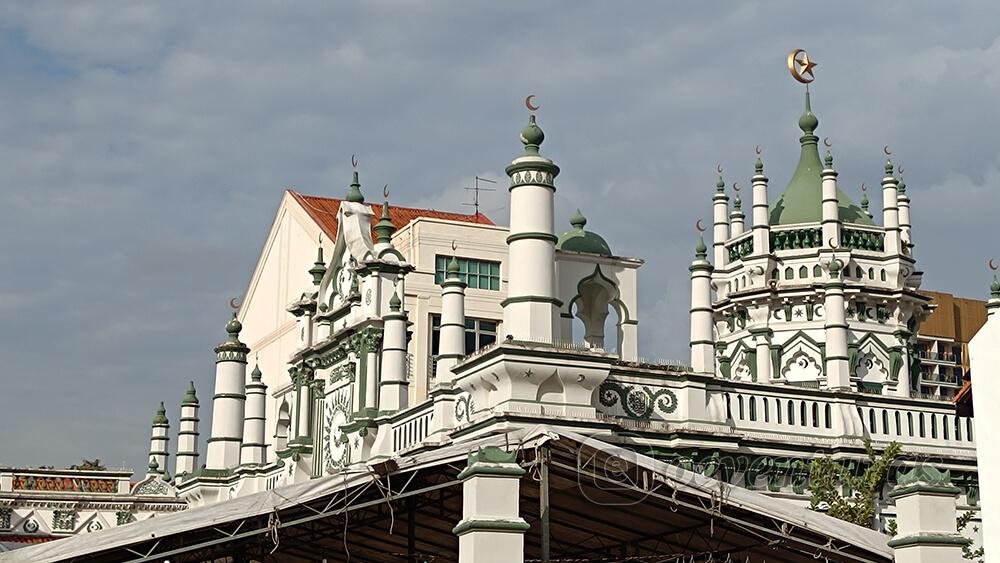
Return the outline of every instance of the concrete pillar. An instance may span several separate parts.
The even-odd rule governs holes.
[[[689,268],[691,279],[690,340],[692,370],[696,373],[715,375],[715,365],[714,354],[715,346],[713,312],[711,301],[711,279],[713,267],[707,260],[706,247],[702,238],[696,248],[696,257]]]
[[[851,388],[849,365],[848,336],[848,327],[846,317],[844,291],[844,284],[841,277],[842,264],[835,257],[829,264],[830,279],[825,285],[825,295],[824,299],[825,321],[824,327],[826,342],[826,384],[828,389],[837,390],[846,390]]]
[[[398,295],[394,293],[389,302],[390,312],[383,317],[383,339],[381,363],[381,375],[379,383],[379,415],[391,414],[408,408],[409,400],[409,384],[407,380],[406,353],[406,334],[408,322],[406,312],[402,310],[402,303]]]
[[[822,219],[821,224],[823,240],[823,245],[839,249],[841,236],[841,223],[839,215],[839,204],[837,194],[837,173],[833,168],[833,159],[831,154],[828,150],[826,157],[825,166],[821,173],[822,181]]]
[[[772,381],[774,367],[772,362],[771,347],[771,340],[773,336],[773,332],[769,327],[752,329],[749,331],[753,338],[755,343],[757,380],[758,383],[768,383]]]
[[[995,307],[984,325],[969,342],[970,372],[974,377],[973,394],[975,443],[977,451],[977,467],[980,490],[980,504],[982,512],[982,534],[985,551],[995,557],[1000,551],[1000,445],[989,437],[1000,425],[1000,351],[1000,318]],[[994,293],[1000,293],[1000,285],[994,281]]]
[[[906,185],[901,177],[897,187],[897,195],[900,235],[901,242],[904,248],[912,246],[910,206],[910,199],[906,190]]]
[[[897,563],[958,563],[963,561],[963,547],[971,541],[956,531],[956,499],[960,490],[950,484],[950,471],[940,471],[929,465],[918,465],[909,472],[900,475],[897,486],[888,494],[895,501],[897,516],[897,533],[887,544],[895,550],[894,559]]]
[[[742,201],[738,192],[734,197],[734,208],[730,215],[730,237],[733,238],[737,237],[745,232],[745,215],[742,210]]]
[[[312,443],[311,436],[312,402],[312,388],[307,368],[303,366],[292,370],[292,379],[295,392],[294,427],[294,432],[293,444],[308,445]]]
[[[198,469],[199,409],[199,402],[197,398],[193,382],[191,380],[181,404],[175,471],[175,477],[193,473]]]
[[[216,347],[216,377],[213,401],[211,436],[207,442],[206,468],[212,470],[225,470],[234,468],[240,463],[240,450],[244,422],[246,365],[249,348],[238,339],[243,325],[234,317],[226,326],[229,337]]]
[[[511,335],[516,339],[550,343],[559,338],[558,311],[561,303],[556,297],[555,270],[555,245],[553,201],[555,189],[554,180],[560,169],[550,160],[540,155],[538,149],[545,137],[532,114],[528,126],[521,132],[521,140],[525,147],[525,154],[517,158],[505,170],[511,179],[510,192],[510,234],[506,239],[508,246],[508,297],[502,301],[504,334],[500,338]]]
[[[445,280],[442,283],[442,305],[441,322],[439,332],[439,347],[436,368],[436,383],[450,383],[453,379],[451,368],[459,362],[465,355],[465,294],[466,284],[460,279],[458,261],[453,257],[449,263]]]
[[[728,261],[728,257],[725,250],[725,242],[730,239],[729,232],[728,209],[729,196],[725,193],[725,182],[720,174],[717,184],[717,190],[713,197],[713,249],[714,263],[715,267],[723,267]]]
[[[266,394],[267,386],[262,381],[262,373],[256,365],[251,375],[251,382],[246,385],[246,408],[243,431],[243,441],[241,445],[240,460],[240,465],[263,465],[266,460],[267,445],[265,439],[266,407]]]
[[[889,255],[901,254],[897,183],[893,173],[893,165],[888,160],[885,168],[886,176],[882,179],[883,197],[883,226],[885,230],[885,253]]]
[[[753,248],[753,255],[770,255],[770,239],[769,214],[767,190],[768,184],[768,179],[763,173],[763,163],[759,157],[755,164],[755,174],[752,178],[753,199],[752,204],[752,216],[753,224],[752,228]]]
[[[459,538],[459,563],[519,563],[524,561],[524,533],[531,526],[519,516],[520,478],[525,472],[516,461],[516,453],[508,453],[496,447],[486,447],[468,455],[468,467],[459,474],[459,479],[463,481],[463,520],[452,530]]]
[[[154,474],[165,475],[168,469],[169,445],[169,422],[166,416],[164,403],[161,402],[153,419],[151,437],[149,457],[151,463],[150,474]],[[152,469],[152,462],[154,459],[156,463],[156,467]]]

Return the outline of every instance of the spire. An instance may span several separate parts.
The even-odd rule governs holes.
[[[903,180],[901,176],[900,179],[897,185],[897,191],[900,196],[902,196],[906,194],[906,185],[904,180]]]
[[[400,311],[401,307],[401,301],[398,294],[395,290],[389,302],[390,309],[392,312],[396,312]]]
[[[544,140],[545,136],[543,131],[536,123],[536,116],[532,113],[529,117],[529,123],[521,132],[520,139],[525,148],[525,155],[538,155],[540,146]]]
[[[226,343],[242,344],[239,340],[239,335],[243,328],[241,323],[237,318],[237,312],[233,311],[232,318],[225,326],[228,335]]]
[[[570,219],[570,223],[575,229],[579,230],[583,230],[587,223],[587,219],[581,213],[580,209],[577,209],[575,215]]]
[[[831,151],[827,150],[825,155],[824,164],[827,169],[832,169],[833,167],[833,157]]]
[[[457,279],[460,277],[459,268],[459,264],[456,257],[453,255],[447,267],[447,272],[446,278],[453,279]]]
[[[870,202],[866,192],[863,193],[861,200],[861,207],[865,214],[866,214],[870,217],[872,216],[869,210],[869,206]]]
[[[190,381],[183,399],[181,405],[193,405],[197,406],[199,403],[196,393],[193,381]]]
[[[841,268],[841,262],[837,259],[833,259],[828,263],[828,268],[832,279],[838,279]]]
[[[381,217],[373,229],[376,233],[376,243],[390,243],[392,234],[397,230],[391,221],[389,211],[389,202],[386,200],[383,204]]]
[[[262,379],[262,373],[260,369],[259,370],[259,365],[255,364],[255,367],[251,373],[251,378],[253,382],[260,382]]]
[[[318,246],[317,251],[317,257],[312,268],[309,270],[309,274],[313,276],[313,285],[319,286],[327,270],[324,259],[323,250],[322,246]]]
[[[742,201],[738,191],[734,197],[734,212],[738,212],[741,211]]]
[[[721,174],[720,174],[716,185],[717,191],[717,193],[724,193],[725,189],[725,182]]]
[[[346,199],[347,201],[355,203],[364,203],[364,197],[360,190],[361,187],[357,170],[353,170],[353,179],[348,193]]]
[[[804,137],[813,136],[815,130],[818,126],[819,122],[817,117],[812,113],[810,93],[806,89],[805,100],[805,110],[799,121],[799,128],[804,132]],[[800,141],[805,145],[805,140],[804,139]],[[817,139],[813,139],[813,145]]]
[[[696,251],[695,255],[698,260],[705,260],[707,256],[707,248],[704,239],[703,235],[699,236],[699,241],[696,247]]]
[[[153,419],[153,425],[163,425],[168,424],[168,420],[166,416],[166,412],[165,407],[163,402],[161,401],[155,415]]]
[[[759,155],[756,159],[755,164],[755,174],[758,175],[762,175],[764,170],[764,166],[762,160],[760,156]]]
[[[894,167],[892,163],[888,158],[885,167],[885,173],[886,177],[893,177]]]
[[[991,295],[992,299],[1000,299],[1000,281],[995,273],[990,287],[991,291]]]

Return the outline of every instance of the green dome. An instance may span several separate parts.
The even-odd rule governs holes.
[[[819,121],[811,111],[810,94],[806,93],[806,109],[798,123],[804,134],[800,138],[801,150],[799,163],[785,191],[771,207],[769,221],[771,225],[783,225],[805,223],[818,223],[822,221],[822,182],[821,173],[823,169],[817,145],[819,139],[814,133]],[[870,217],[838,187],[837,194],[840,221],[846,223],[874,225]]]
[[[561,250],[609,256],[613,255],[609,246],[603,237],[595,233],[584,230],[587,220],[578,209],[576,213],[570,222],[574,228],[560,235],[556,244],[556,248]]]

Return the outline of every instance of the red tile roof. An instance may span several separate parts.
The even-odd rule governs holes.
[[[305,195],[292,190],[287,190],[295,200],[300,203],[310,216],[323,230],[330,240],[335,240],[338,228],[337,215],[342,199]],[[390,205],[389,209],[390,219],[398,230],[419,217],[425,217],[488,225],[494,225],[493,221],[482,213],[474,214],[467,214]],[[372,217],[372,227],[376,224],[380,217],[380,210]],[[381,210],[381,204],[370,204]]]
[[[26,535],[12,534],[10,535],[0,535],[0,543],[38,544],[47,542],[59,539],[64,536],[46,536]]]

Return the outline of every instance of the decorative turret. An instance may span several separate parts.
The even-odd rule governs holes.
[[[862,195],[861,202],[861,207],[865,215],[866,215],[870,220],[873,216],[869,209],[870,203],[868,196],[865,190]]]
[[[555,246],[553,201],[555,189],[554,180],[560,168],[539,153],[539,148],[544,139],[544,135],[533,113],[520,136],[525,153],[518,157],[505,169],[510,179],[510,234],[506,239],[509,249],[509,263],[518,265],[508,271],[508,296],[503,302],[503,325],[506,333],[520,340],[551,342],[557,338],[559,301],[556,297],[555,276]]]
[[[898,207],[897,181],[893,173],[893,163],[888,159],[885,168],[885,176],[882,181],[883,193],[883,226],[885,230],[885,252],[890,255],[901,253],[899,216]]]
[[[246,407],[243,430],[243,438],[240,451],[240,465],[263,465],[266,461],[266,455],[267,445],[265,441],[266,405],[266,393],[267,387],[262,380],[262,373],[256,365],[251,374],[251,382],[246,385]]]
[[[571,218],[570,223],[573,228],[560,235],[555,247],[560,250],[593,254],[605,256],[612,256],[612,252],[606,240],[598,234],[584,230],[587,220],[577,208],[576,214]]]
[[[166,416],[166,410],[163,402],[161,402],[152,421],[152,425],[151,442],[149,456],[150,460],[150,473],[154,473],[160,475],[165,475],[167,468],[167,463],[169,456],[169,422]],[[156,465],[155,469],[151,466],[154,462]]]
[[[738,190],[733,197],[733,210],[730,214],[730,237],[736,237],[743,234],[745,229],[745,215],[742,210],[742,201]]]
[[[442,291],[442,314],[439,335],[439,350],[435,372],[436,383],[451,383],[453,376],[451,369],[459,360],[465,356],[465,291],[467,284],[461,279],[457,259],[453,256],[448,265],[445,280],[441,283]]]
[[[824,307],[826,318],[824,326],[825,333],[826,353],[825,359],[827,387],[832,390],[846,390],[850,388],[850,379],[848,341],[848,327],[846,317],[844,294],[844,285],[841,275],[843,264],[835,258],[828,263],[829,280],[825,285]]]
[[[357,170],[353,170],[352,182],[349,191],[346,197],[347,201],[355,203],[364,203],[365,199],[360,189],[361,187]]]
[[[713,248],[714,264],[718,267],[724,266],[727,262],[726,258],[725,243],[729,238],[729,229],[728,206],[729,198],[725,191],[725,183],[721,173],[722,169],[720,165],[719,170],[720,174],[716,186],[716,191],[713,197]]]
[[[711,277],[713,268],[707,259],[707,249],[703,237],[699,237],[699,241],[696,247],[695,259],[689,268],[691,275],[690,343],[691,351],[691,360],[692,368],[695,373],[715,374],[714,352],[715,344],[713,321],[713,310],[711,304]]]
[[[391,238],[396,229],[391,221],[389,213],[389,205],[388,201],[385,201],[382,206],[382,210],[380,219],[375,225],[374,230],[376,233],[376,242],[379,244],[391,244]]]
[[[317,248],[317,258],[309,272],[313,279],[313,286],[319,286],[327,270],[326,265],[324,260],[323,249],[320,244]]]
[[[240,463],[240,446],[242,441],[245,401],[245,383],[247,356],[249,348],[238,339],[243,325],[238,321],[234,312],[233,317],[226,325],[228,337],[215,348],[216,356],[216,370],[215,393],[213,397],[212,426],[211,436],[208,440],[206,466],[210,470],[230,470]]]
[[[897,196],[899,219],[901,245],[905,254],[910,254],[909,249],[913,246],[911,232],[910,203],[910,199],[906,190],[906,184],[902,177],[902,168],[900,168],[900,178],[897,187]]]
[[[199,401],[197,397],[193,381],[190,381],[181,404],[181,409],[178,436],[178,449],[176,457],[175,476],[180,477],[186,474],[192,474],[197,470],[199,454],[198,450],[199,428]]]
[[[764,174],[764,166],[759,153],[755,163],[755,172],[752,178],[752,228],[753,254],[759,256],[769,255],[770,251],[770,224],[768,208],[768,179]]]
[[[1000,281],[994,272],[993,280],[990,287],[991,291],[991,296],[987,303],[987,316],[990,317],[1000,311]],[[990,264],[993,264],[992,260]]]
[[[827,151],[823,169],[821,174],[822,180],[822,229],[823,243],[836,248],[840,246],[841,230],[841,225],[837,195],[837,173],[834,169],[832,152]]]
[[[409,388],[407,377],[407,334],[408,318],[406,312],[402,310],[402,301],[395,290],[389,301],[389,312],[383,316],[383,335],[378,409],[380,415],[395,413],[408,408]]]

